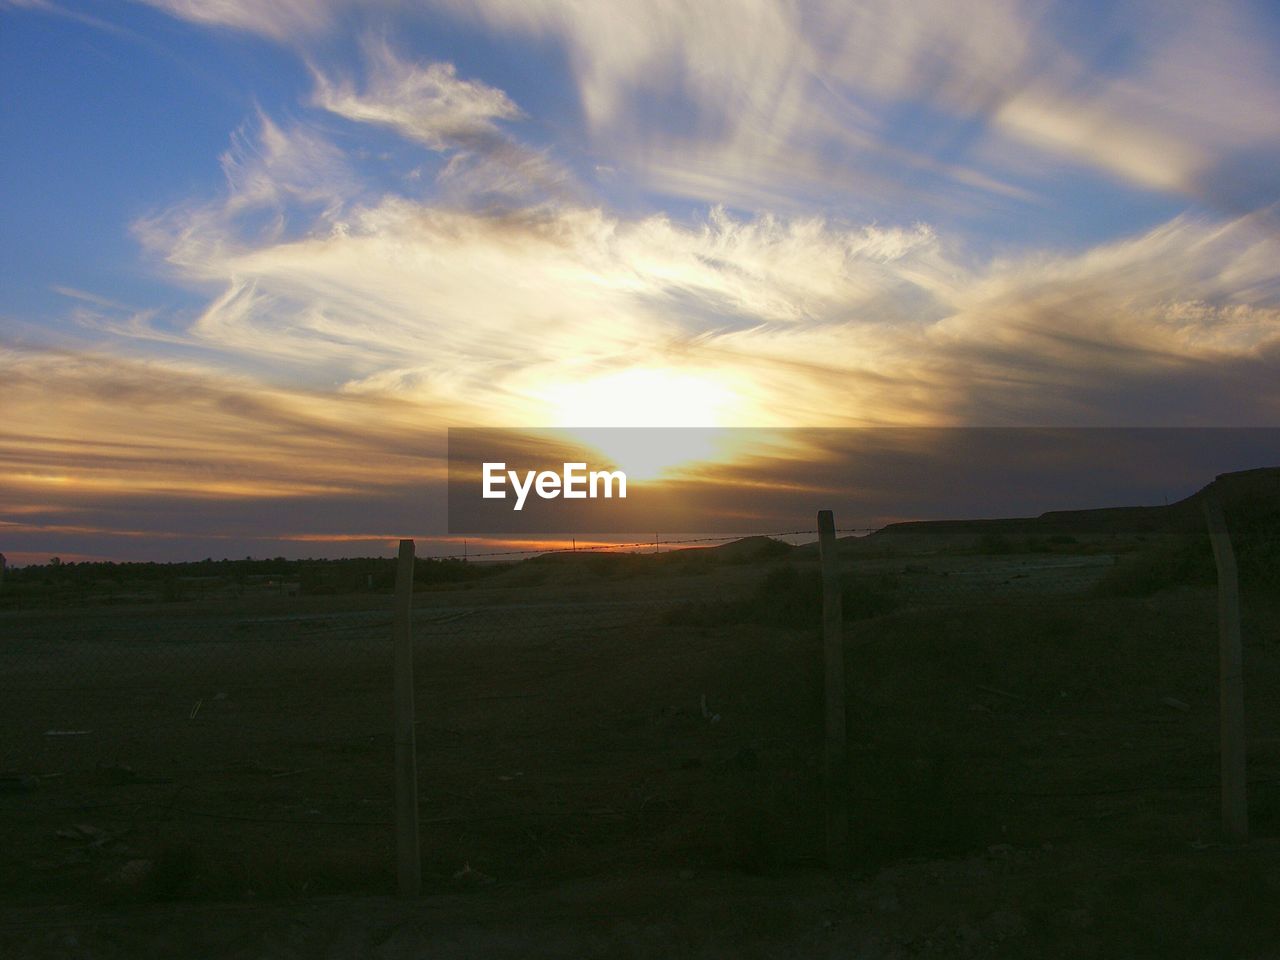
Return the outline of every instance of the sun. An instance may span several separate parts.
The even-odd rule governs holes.
[[[707,375],[660,368],[632,368],[576,382],[558,384],[546,390],[546,398],[552,408],[556,427],[721,427],[726,414],[735,406],[736,393],[719,379]]]
[[[609,373],[581,381],[557,384],[544,392],[555,426],[598,451],[635,481],[655,480],[682,465],[722,458],[725,435],[721,428],[741,406],[741,396],[726,381],[713,375],[670,369],[640,367]],[[630,430],[617,428],[664,428],[659,430]]]

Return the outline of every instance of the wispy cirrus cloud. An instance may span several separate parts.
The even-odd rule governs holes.
[[[767,2],[684,5],[655,0],[577,8],[562,0],[440,0],[457,14],[517,33],[558,38],[568,49],[585,112],[598,143],[621,145],[641,175],[647,170],[658,186],[707,199],[757,195],[767,201],[781,178],[797,189],[855,177],[871,188],[893,189],[895,175],[912,172],[988,193],[1016,190],[1034,166],[1003,162],[1009,150],[1079,163],[1149,188],[1205,196],[1205,177],[1224,156],[1253,143],[1277,144],[1280,76],[1244,5],[1118,5],[1097,32],[1066,38],[1051,6],[1031,0],[1006,0],[963,7],[944,2],[787,5]],[[645,103],[671,103],[680,121],[654,123]],[[1132,50],[1128,56],[1108,55],[1108,47]]]
[[[86,553],[107,557],[190,559],[193,555],[304,554],[325,550],[378,552],[387,540],[405,531],[438,532],[445,453],[441,427],[459,416],[449,405],[426,405],[395,398],[268,386],[257,378],[190,362],[127,359],[98,351],[0,347],[0,370],[12,422],[0,435],[0,527],[10,559],[23,554],[33,560]]]
[[[520,120],[524,115],[505,92],[479,81],[459,77],[455,65],[447,62],[416,63],[399,57],[386,40],[367,35],[363,44],[364,83],[359,86],[348,76],[338,80],[313,67],[316,84],[312,99],[316,106],[353,122],[383,126],[433,151],[450,155],[436,181],[450,197],[469,203],[507,204],[549,197],[567,197],[573,177],[544,150],[533,149],[502,130],[498,122]]]
[[[315,35],[333,26],[336,12],[348,3],[335,3],[330,0],[273,0],[267,4],[253,0],[134,0],[160,9],[176,17],[204,25],[252,31],[280,41],[287,41],[308,35]]]
[[[1241,151],[1264,145],[1280,151],[1280,73],[1246,3],[1156,5],[1142,0],[1109,6],[1094,30],[1068,31],[1060,9],[1041,0],[1000,0],[962,7],[940,0],[906,4],[883,0],[854,4],[825,0],[797,5],[765,0],[713,0],[692,5],[663,0],[586,4],[565,0],[426,0],[358,5],[346,0],[260,4],[231,0],[208,4],[176,0],[145,0],[177,16],[304,43],[358,12],[375,21],[444,13],[513,38],[550,39],[563,47],[595,150],[661,192],[750,207],[830,201],[831,192],[852,184],[898,198],[909,191],[1028,199],[1046,161],[1074,164],[1150,189],[1220,200],[1225,166]],[[393,125],[419,140],[448,119],[448,110],[508,109],[494,92],[465,87],[437,72],[400,73],[393,67],[376,72],[363,96],[343,83],[320,88],[335,108]]]
[[[14,422],[0,439],[0,495],[7,516],[42,517],[46,522],[89,512],[102,518],[134,511],[144,502],[157,514],[203,504],[226,519],[237,503],[298,504],[299,522],[315,497],[371,498],[380,489],[416,489],[443,473],[441,440],[428,425],[452,418],[448,404],[430,408],[389,397],[354,396],[265,386],[258,380],[191,363],[131,360],[98,352],[71,351],[0,347],[0,365]],[[376,478],[367,469],[375,460],[380,466]],[[133,515],[126,523],[143,522]]]
[[[553,402],[556,382],[600,378],[633,368],[674,368],[713,382],[734,399],[737,422],[1056,422],[1069,415],[1092,423],[1114,418],[1093,395],[1101,381],[1164,397],[1180,377],[1198,378],[1204,366],[1239,361],[1260,397],[1270,396],[1265,362],[1277,333],[1277,242],[1255,217],[1216,221],[1183,216],[1149,232],[1070,255],[1040,253],[984,262],[966,253],[964,243],[922,223],[903,227],[846,224],[817,217],[737,217],[717,207],[702,219],[680,222],[661,215],[627,219],[594,207],[542,204],[499,211],[441,206],[430,198],[359,194],[343,203],[319,207],[297,233],[263,236],[237,228],[244,203],[271,204],[283,193],[257,183],[250,190],[214,201],[139,225],[148,245],[191,278],[223,286],[189,330],[192,341],[230,355],[269,356],[294,365],[295,376],[337,379],[349,391],[399,394],[423,400],[463,397],[478,422],[539,422],[564,415]],[[1210,399],[1189,394],[1178,405],[1127,403],[1118,409],[1137,422],[1199,422],[1195,404]]]
[[[517,119],[522,113],[504,92],[482,82],[459,78],[454,64],[442,62],[419,65],[398,58],[385,41],[365,40],[366,82],[359,90],[351,79],[336,80],[317,69],[314,102],[324,109],[357,122],[383,125],[434,150],[444,150],[498,135],[496,121]]]
[[[1268,48],[1258,39],[1246,6],[1228,4],[1212,8],[1190,3],[1160,10],[1158,25],[1142,19],[1157,9],[1137,3],[1122,16],[1119,39],[1133,48],[1125,63],[1108,69],[1065,48],[1017,89],[1008,91],[993,114],[994,128],[1014,141],[1111,172],[1141,186],[1182,193],[1211,202],[1220,199],[1216,168],[1239,151],[1267,144],[1272,151],[1280,149],[1280,76]],[[1258,196],[1254,206],[1264,206],[1274,198]]]
[[[244,248],[272,243],[313,230],[319,224],[333,224],[341,211],[366,188],[356,176],[345,154],[311,124],[296,122],[284,127],[258,109],[254,124],[246,124],[232,134],[230,147],[218,158],[226,184],[217,199],[191,199],[137,220],[132,229],[148,249],[162,250],[166,261],[181,268],[190,279],[202,280],[200,264],[217,262]]]
[[[343,518],[333,536],[365,529],[371,488],[391,527],[434,469],[443,425],[653,422],[807,426],[980,424],[1159,425],[1274,423],[1280,418],[1280,251],[1269,211],[1280,85],[1243,8],[1165,7],[1160,29],[1137,29],[1144,6],[1118,5],[1098,39],[1063,33],[1046,5],[1006,0],[963,9],[948,3],[574,3],[546,0],[363,4],[149,1],[192,22],[252,31],[285,42],[312,70],[310,93],[252,115],[221,157],[223,186],[136,220],[133,233],[173,280],[204,295],[201,308],[176,314],[68,284],[73,317],[100,336],[95,350],[0,353],[14,429],[0,444],[6,502],[51,525],[86,503],[98,528],[134,531],[147,502],[164,504],[166,523],[270,525],[308,536],[308,513]],[[1107,241],[1014,248],[927,214],[959,196],[985,208],[1023,202],[1081,173],[1199,202],[1196,212],[1112,227]],[[519,47],[531,39],[562,53],[581,107],[563,144],[533,146],[527,105],[474,70],[389,45],[387,23],[412,22],[431,7]],[[429,176],[372,176],[359,151],[389,131]],[[369,30],[354,63],[326,43],[338,23]],[[561,158],[573,150],[612,172],[592,187],[579,183]],[[610,197],[610,182],[636,188],[626,203]],[[697,199],[693,206],[655,202],[662,194]]]
[[[297,122],[286,129],[258,110],[256,132],[243,127],[233,135],[231,147],[219,158],[227,183],[227,211],[231,213],[263,206],[282,208],[288,203],[319,204],[333,209],[356,191],[359,185],[343,153],[324,137],[305,124]]]
[[[720,424],[815,426],[903,425],[1237,425],[1280,420],[1280,313],[1274,278],[1275,241],[1248,218],[1222,224],[1184,217],[1144,234],[1072,256],[1048,255],[964,265],[926,227],[902,230],[771,219],[739,220],[721,211],[693,227],[661,219],[628,223],[580,209],[518,224],[477,212],[432,213],[403,202],[342,235],[262,245],[201,267],[204,279],[223,269],[228,286],[181,340],[207,352],[202,362],[134,361],[99,353],[7,349],[0,358],[12,428],[0,442],[8,532],[100,537],[216,537],[366,536],[370,530],[399,530],[438,501],[445,425],[618,423],[617,409],[676,410],[681,424],[695,423],[713,399]],[[276,387],[252,365],[273,351],[296,365],[295,381],[329,370],[342,386]],[[582,386],[570,408],[556,406],[566,384]],[[911,318],[900,316],[902,299],[930,304]],[[675,391],[673,396],[626,396],[629,389]],[[591,391],[595,381],[610,383],[614,396]],[[779,500],[766,482],[761,503]]]

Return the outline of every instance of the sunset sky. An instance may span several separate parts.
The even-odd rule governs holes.
[[[1280,6],[1267,2],[1042,2],[674,0],[0,0],[0,550],[12,561],[387,554],[391,537],[443,535],[444,429],[467,426],[1280,426]]]

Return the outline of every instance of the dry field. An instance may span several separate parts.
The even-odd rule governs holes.
[[[1280,610],[1265,597],[1246,597],[1245,649],[1254,842],[1241,849],[1221,844],[1216,791],[1216,631],[1213,588],[1192,585],[1143,596],[1105,595],[1095,587],[1115,562],[1108,554],[850,559],[853,578],[889,601],[846,623],[856,865],[848,877],[820,870],[820,635],[810,619],[812,561],[796,557],[725,563],[646,557],[587,557],[522,564],[491,580],[419,593],[415,603],[420,791],[426,895],[418,905],[392,901],[390,596],[264,597],[0,614],[0,748],[3,758],[0,951],[11,956],[849,956],[1274,956],[1280,929],[1275,903],[1280,890]]]

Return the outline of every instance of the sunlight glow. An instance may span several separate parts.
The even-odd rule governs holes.
[[[722,432],[710,429],[682,430],[673,428],[713,428],[726,426],[731,411],[740,413],[744,402],[737,392],[718,377],[667,369],[633,368],[573,383],[555,384],[545,392],[555,426],[593,447],[636,482],[652,481],[694,463],[726,459]],[[633,434],[615,428],[668,428],[659,433],[638,430]]]
[[[556,384],[547,389],[545,397],[553,409],[554,427],[723,427],[725,414],[738,404],[737,394],[719,379],[681,371],[649,368],[632,368],[582,381]]]

